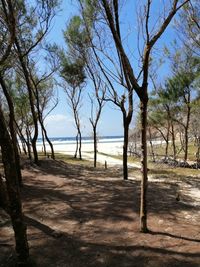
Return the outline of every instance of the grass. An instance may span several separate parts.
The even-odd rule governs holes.
[[[90,165],[93,163],[90,161],[86,160],[83,158],[84,159],[75,158],[71,155],[69,155],[62,153],[55,153],[55,159],[57,160],[64,161],[66,163],[73,164],[86,165]],[[45,156],[42,152],[38,152],[39,161],[40,160],[47,158],[47,156]]]
[[[196,176],[200,177],[200,171],[196,169],[185,168],[177,167],[172,167],[165,164],[161,164],[149,162],[148,165],[149,170],[150,168],[150,174],[152,174],[156,176],[161,174],[168,173],[173,178],[179,176],[181,177],[185,176],[189,176],[193,177]]]
[[[188,147],[188,160],[191,161],[195,161],[196,159],[196,155],[197,147],[194,146],[194,144],[190,143]],[[153,146],[154,154],[160,156],[158,157],[163,157],[165,154],[165,143],[163,142],[162,144],[156,145]],[[181,148],[180,142],[179,144],[177,141],[176,149],[178,153],[179,151],[181,152],[178,154],[177,153],[177,158],[182,159],[184,158],[184,152],[182,149],[181,151],[180,150]],[[171,143],[169,144],[168,155],[171,157],[173,157],[173,148]],[[148,154],[151,154],[151,150],[149,146],[148,149]]]

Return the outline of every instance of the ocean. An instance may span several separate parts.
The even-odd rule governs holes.
[[[76,142],[76,138],[74,137],[53,137],[49,138],[53,145],[70,144],[75,144]],[[98,143],[112,143],[123,142],[123,136],[100,136],[102,137],[98,137]],[[93,143],[93,138],[91,137],[82,137],[82,143],[89,144]],[[42,138],[38,138],[37,145],[41,145],[42,143]]]

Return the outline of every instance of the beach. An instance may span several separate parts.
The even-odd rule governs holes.
[[[98,143],[98,152],[110,155],[122,155],[123,149],[123,138],[109,138],[111,139],[106,138],[102,138]],[[58,140],[52,141],[53,146],[56,153],[62,153],[71,155],[75,154],[76,144],[74,140],[66,141],[62,141],[62,139]],[[94,147],[93,143],[91,139],[87,140],[83,140],[82,143],[82,147],[81,149],[83,153],[85,152],[93,154],[94,148]],[[37,147],[38,151],[42,151],[43,147],[42,142],[37,142]],[[47,151],[50,152],[50,147],[47,142],[46,144],[45,142]]]
[[[112,156],[117,156],[122,155],[123,151],[123,138],[118,138],[112,137],[114,138],[101,138],[98,143],[98,148],[97,161],[100,163],[104,164],[105,162],[109,165],[117,165],[121,166],[122,164],[122,160],[113,158]],[[60,153],[73,156],[75,152],[76,146],[76,144],[74,140],[65,140],[59,139],[57,140],[53,140],[52,143],[54,148],[54,152],[56,153]],[[82,141],[82,149],[81,147],[82,154],[82,158],[84,159],[93,161],[94,155],[94,147],[93,143],[91,139],[87,139]],[[38,151],[42,152],[43,148],[42,142],[38,142],[37,147]],[[46,148],[49,153],[50,151],[50,147],[46,142]]]

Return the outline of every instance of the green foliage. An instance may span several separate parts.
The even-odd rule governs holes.
[[[99,1],[95,0],[82,0],[79,2],[81,2],[83,9],[83,15],[85,22],[88,25],[86,26],[90,28],[94,25],[93,24],[97,18],[97,16],[99,12]]]
[[[179,66],[177,66],[177,70],[173,76],[171,78],[167,79],[165,86],[166,90],[162,93],[165,99],[176,102],[181,98],[185,98],[185,96],[191,93],[193,89],[198,89],[196,86],[199,81],[200,69],[200,59],[195,57],[190,57],[192,58],[187,58],[181,62]]]
[[[84,70],[84,63],[81,59],[77,59],[73,62],[71,62],[69,58],[64,58],[62,61],[62,66],[61,75],[68,84],[72,87],[78,87],[84,82],[86,78]]]
[[[89,46],[90,40],[88,35],[87,30],[84,26],[84,24],[80,16],[75,16],[73,17],[72,17],[66,30],[65,32],[64,30],[64,37],[70,53],[73,54],[74,57],[79,57],[86,58],[87,49]]]
[[[199,54],[200,42],[199,34],[200,22],[200,15],[199,0],[192,0],[187,3],[183,8],[179,14],[179,16],[177,20],[176,19],[176,23],[178,30],[178,34],[181,35],[181,39],[184,38],[184,41],[187,46],[192,50],[197,52],[197,54]]]
[[[87,32],[87,30],[84,25],[83,21],[80,16],[73,16],[71,19],[67,28],[64,32],[64,37],[68,48],[67,53],[62,52],[60,53],[61,65],[61,75],[64,79],[70,86],[74,88],[79,87],[83,84],[86,78],[85,70],[84,69],[87,56],[87,49],[89,45],[90,41]]]

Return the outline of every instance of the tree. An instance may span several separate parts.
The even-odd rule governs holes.
[[[29,256],[29,250],[27,238],[26,227],[23,215],[19,188],[17,168],[15,151],[13,147],[13,143],[9,134],[6,123],[4,114],[2,110],[2,106],[0,106],[0,143],[5,176],[6,182],[6,187],[8,196],[8,200],[9,204],[8,211],[11,218],[13,228],[15,235],[15,239],[18,264],[20,266],[28,266]],[[3,49],[1,50],[0,61],[0,69],[2,70],[11,52],[15,37],[15,14],[14,7],[12,1],[6,0],[8,1],[0,1],[0,7],[1,23],[3,23],[6,34],[2,40],[4,41],[0,45]],[[7,34],[10,35],[9,42],[6,38]]]
[[[175,140],[176,142],[175,124],[174,126],[175,123],[173,119],[174,118],[177,111],[176,100],[174,100],[173,96],[174,95],[167,92],[166,86],[163,86],[156,90],[151,97],[149,103],[149,108],[148,123],[153,127],[160,133],[166,144],[165,151],[165,160],[166,162],[169,154],[169,149],[170,133],[172,138],[173,155],[173,159],[176,160],[176,156],[177,152],[176,145]]]
[[[21,141],[23,148],[24,149],[28,151],[28,156],[30,160],[32,160],[31,145],[31,136],[34,125],[33,124],[32,114],[31,112],[29,98],[26,86],[26,84],[21,73],[16,72],[15,75],[9,75],[14,76],[12,81],[12,78],[10,77],[10,82],[11,80],[12,82],[12,94],[14,99],[15,115],[16,130],[19,137]]]
[[[96,167],[97,159],[97,127],[102,111],[104,104],[105,104],[104,99],[106,92],[106,88],[105,86],[103,90],[102,87],[102,80],[100,76],[94,72],[94,69],[90,69],[92,68],[87,63],[87,67],[89,74],[94,86],[94,93],[93,95],[89,95],[91,103],[91,115],[89,119],[92,126],[93,131],[94,149],[94,167]],[[95,104],[96,101],[96,106]]]
[[[186,48],[185,50],[183,46],[182,52],[176,52],[173,58],[173,74],[172,78],[169,78],[166,84],[166,87],[169,98],[173,96],[173,100],[177,107],[179,107],[179,112],[176,113],[176,119],[174,116],[173,120],[179,124],[184,130],[184,140],[183,144],[184,152],[184,161],[186,162],[188,158],[188,145],[189,139],[188,135],[190,123],[191,111],[191,103],[195,96],[196,82],[199,76],[200,64],[199,58],[192,56],[191,51]]]
[[[44,121],[43,114],[46,107],[50,99],[53,95],[53,80],[50,80],[50,79],[52,75],[55,71],[55,69],[49,73],[48,74],[44,74],[41,78],[39,78],[35,70],[36,67],[34,63],[32,62],[31,66],[28,66],[29,71],[31,80],[34,88],[34,94],[36,102],[36,107],[38,115],[38,119],[40,124],[43,138],[45,137],[50,147],[51,151],[51,155],[52,159],[55,159],[55,155],[53,145],[48,136],[46,129],[44,125]],[[43,144],[45,148],[44,140]]]
[[[13,147],[15,155],[15,159],[17,172],[18,177],[19,185],[22,186],[22,178],[20,166],[20,160],[18,148],[18,144],[16,132],[15,127],[15,117],[13,100],[5,80],[4,75],[3,73],[0,73],[0,84],[6,99],[8,105],[9,111],[9,128],[12,139]]]
[[[70,21],[65,32],[64,31],[64,36],[66,43],[67,47],[67,51],[66,55],[62,50],[60,57],[61,63],[61,75],[64,80],[68,86],[64,88],[68,98],[69,104],[73,112],[75,124],[77,129],[76,144],[76,149],[74,157],[78,156],[77,155],[77,151],[79,151],[79,158],[82,159],[81,152],[81,147],[82,141],[81,128],[80,113],[79,113],[81,105],[81,99],[86,76],[84,68],[85,67],[85,63],[83,59],[78,51],[78,49],[84,45],[87,37],[83,34],[79,32],[80,28],[80,24],[81,24],[79,16],[74,16]]]
[[[147,223],[147,208],[146,204],[147,188],[147,139],[146,135],[147,129],[147,117],[148,95],[148,90],[149,68],[152,51],[153,48],[168,26],[178,10],[182,8],[189,0],[183,1],[173,0],[169,5],[168,13],[162,18],[162,22],[156,27],[151,28],[150,17],[152,9],[152,1],[150,0],[146,1],[143,17],[143,31],[145,40],[143,46],[144,48],[141,54],[141,61],[140,59],[141,66],[141,70],[139,73],[139,77],[136,77],[130,60],[126,51],[124,42],[121,35],[120,30],[119,9],[119,5],[118,0],[113,0],[112,2],[105,0],[100,0],[100,6],[107,24],[111,32],[114,43],[120,58],[120,61],[122,66],[123,74],[126,79],[127,83],[130,84],[131,91],[128,94],[132,94],[134,89],[140,100],[141,128],[141,151],[142,155],[141,159],[142,167],[141,198],[140,213],[140,230],[143,232],[148,232]]]
[[[51,21],[55,13],[54,12],[57,5],[57,1],[53,0],[47,1],[38,1],[40,0],[34,2],[35,6],[27,5],[26,1],[17,2],[16,6],[16,10],[18,14],[15,25],[16,27],[14,42],[15,46],[15,52],[19,60],[26,84],[28,92],[29,98],[34,127],[34,132],[32,137],[31,135],[31,142],[34,156],[34,160],[37,165],[38,163],[38,155],[37,150],[36,143],[38,136],[38,120],[37,111],[35,105],[34,87],[31,80],[30,74],[28,70],[28,61],[29,63],[31,53],[36,49],[43,39],[47,33],[49,29]]]
[[[79,158],[82,159],[81,151],[82,141],[81,129],[80,116],[81,99],[83,87],[84,79],[85,81],[84,67],[83,62],[78,59],[74,62],[70,62],[66,59],[62,62],[62,66],[61,75],[65,82],[67,82],[68,87],[64,87],[68,100],[69,105],[72,110],[74,117],[75,124],[77,129],[76,144],[76,149],[74,157],[76,158],[77,157],[77,153],[79,150]]]
[[[18,260],[19,266],[27,266],[29,259],[29,250],[26,231],[26,226],[24,222],[24,217],[22,212],[22,208],[20,194],[16,164],[15,157],[14,149],[12,143],[12,141],[7,130],[7,129],[3,113],[0,106],[0,126],[1,130],[0,133],[0,142],[2,157],[4,168],[6,181],[9,204],[8,211],[11,218],[13,228],[15,235],[16,249]]]
[[[190,0],[184,7],[179,14],[179,15],[176,20],[176,24],[175,25],[177,30],[177,34],[179,38],[185,45],[185,46],[195,54],[199,56],[200,40],[199,34],[200,28],[200,16],[199,1],[197,0]]]
[[[120,55],[118,51],[112,52],[117,49],[110,47],[109,40],[107,44],[107,31],[104,36],[100,36],[98,32],[102,32],[102,28],[96,28],[96,24],[99,22],[98,13],[101,13],[101,8],[99,4],[95,1],[79,1],[81,6],[82,12],[82,20],[83,26],[87,34],[89,41],[88,45],[90,49],[90,53],[92,53],[98,69],[100,69],[102,78],[104,77],[104,83],[106,83],[106,93],[104,97],[104,101],[111,102],[121,111],[122,115],[124,133],[123,154],[123,174],[124,180],[128,180],[128,169],[127,160],[129,129],[133,114],[133,89],[126,75],[123,75],[122,63]],[[108,62],[108,66],[105,65],[105,62]],[[113,70],[111,67],[112,64]]]

